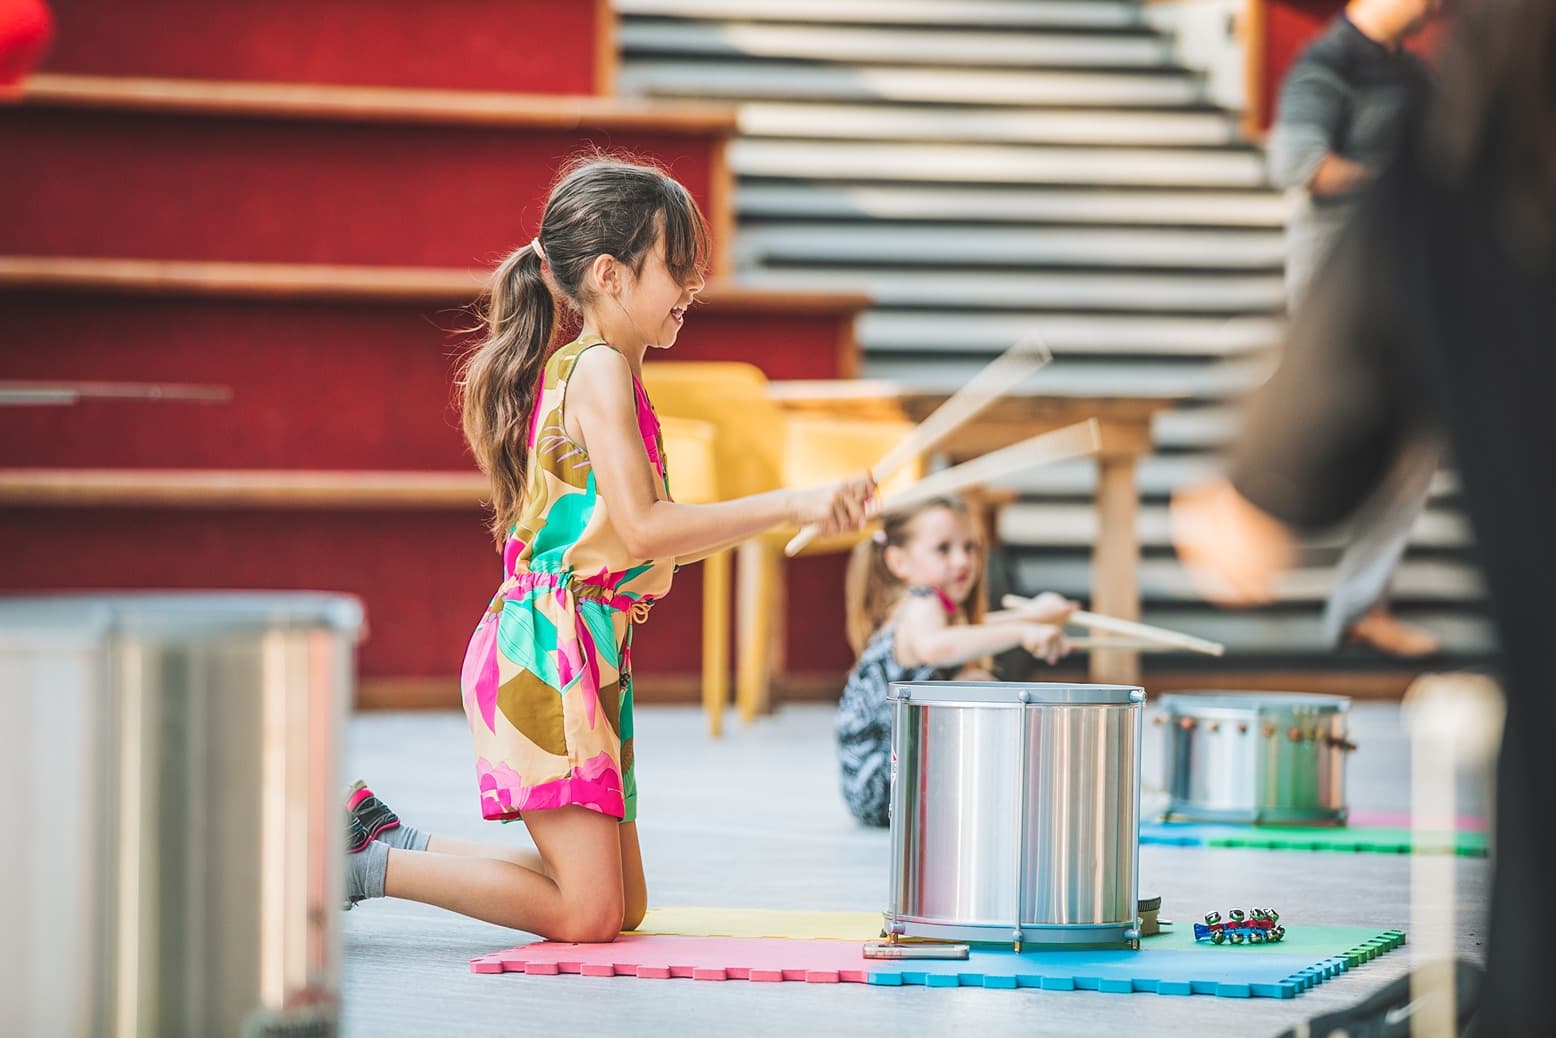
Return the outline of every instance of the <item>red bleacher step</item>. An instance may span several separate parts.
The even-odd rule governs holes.
[[[546,197],[564,160],[593,148],[657,159],[688,187],[715,226],[715,270],[722,270],[732,228],[732,179],[724,152],[735,127],[734,110],[717,105],[663,105],[582,97],[39,75],[28,81],[22,103],[0,107],[0,195],[12,200],[0,246],[11,254],[376,265],[465,267],[491,263],[535,233]]]
[[[396,1],[367,4],[359,0],[278,0],[196,3],[180,0],[50,0],[57,26],[56,41],[44,67],[47,71],[108,76],[158,77],[612,95],[618,55],[615,14],[609,0],[460,0],[438,3]]]
[[[108,381],[224,387],[228,396],[214,401],[95,399],[70,407],[0,407],[0,466],[60,467],[467,470],[470,465],[454,403],[457,366],[474,319],[466,308],[479,291],[483,275],[474,271],[0,257],[0,325],[6,329],[7,348],[0,352],[0,379],[31,382]],[[773,378],[830,378],[853,373],[853,317],[868,301],[856,295],[767,291],[713,282],[690,315],[670,358],[748,361],[761,367]]]
[[[414,490],[420,474],[355,474],[215,473],[191,481],[189,474],[63,473],[13,469],[0,471],[0,542],[12,546],[0,571],[0,592],[113,589],[305,589],[350,593],[364,601],[369,627],[358,658],[362,680],[449,688],[447,707],[456,707],[459,665],[469,634],[500,579],[500,562],[487,531],[476,483],[463,491],[446,478],[431,477],[419,502]],[[700,668],[701,566],[679,572],[671,594],[655,606],[633,649],[641,700],[684,698]],[[842,634],[841,556],[796,560],[792,567],[787,642],[790,662],[810,671],[845,670],[850,662]],[[801,587],[826,589],[823,595],[797,594]],[[353,491],[359,503],[341,503]]]

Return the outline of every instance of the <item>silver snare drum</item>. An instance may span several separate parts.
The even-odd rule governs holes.
[[[1170,795],[1169,820],[1267,824],[1344,825],[1346,820],[1345,772],[1347,756],[1356,747],[1347,737],[1349,698],[1314,694],[1241,692],[1237,693],[1167,695],[1160,700],[1164,712],[1157,720],[1165,726],[1165,782]]]
[[[1144,691],[1138,687],[1044,683],[907,682],[893,684],[893,754],[891,808],[891,873],[886,925],[888,933],[957,940],[1023,943],[1137,942],[1139,771]]]

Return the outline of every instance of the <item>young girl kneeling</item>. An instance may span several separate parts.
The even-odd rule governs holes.
[[[407,826],[365,786],[348,797],[350,902],[388,895],[415,900],[561,941],[607,941],[644,915],[646,888],[638,842],[631,659],[635,630],[669,589],[676,568],[776,526],[816,523],[833,533],[861,527],[874,489],[868,474],[814,490],[782,490],[715,504],[686,506],[673,501],[663,439],[641,377],[646,351],[671,347],[703,283],[706,225],[686,189],[658,168],[598,159],[568,170],[551,193],[535,238],[505,259],[495,273],[485,308],[485,338],[468,361],[463,378],[463,426],[473,454],[492,484],[493,529],[501,555],[501,584],[480,617],[464,658],[461,686],[473,742],[481,813],[489,821],[524,821],[537,850],[483,845],[427,834]],[[552,349],[559,303],[582,316],[577,339]]]

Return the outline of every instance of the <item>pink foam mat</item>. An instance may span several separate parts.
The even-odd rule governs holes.
[[[624,936],[613,943],[584,945],[542,942],[516,947],[471,960],[471,971],[478,973],[520,972],[543,975],[575,973],[587,976],[633,976],[641,978],[687,978],[701,980],[800,981],[814,983],[865,982],[872,969],[896,964],[864,959],[859,943],[818,940],[709,938],[677,936]]]
[[[1369,827],[1410,829],[1412,824],[1411,814],[1404,812],[1353,811],[1348,814],[1348,824],[1357,827]],[[1455,829],[1464,832],[1486,832],[1488,828],[1487,819],[1471,815],[1458,815],[1455,821]]]

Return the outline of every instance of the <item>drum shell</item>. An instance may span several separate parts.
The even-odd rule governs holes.
[[[1345,778],[1347,757],[1355,747],[1347,737],[1349,698],[1301,693],[1174,694],[1163,698],[1165,785],[1170,795],[1169,820],[1259,824],[1344,825],[1347,817]]]
[[[12,854],[0,855],[0,918],[27,955],[0,978],[0,1034],[66,1036],[327,1036],[338,1031],[344,846],[339,768],[346,711],[352,699],[361,606],[345,596],[287,592],[171,593],[0,597],[0,733],[0,831],[27,834]]]
[[[1143,690],[1125,687],[1030,684],[1012,688],[973,683],[923,682],[893,685],[892,875],[887,920],[905,934],[965,939],[1046,942],[1122,941],[1137,937],[1139,779]]]

